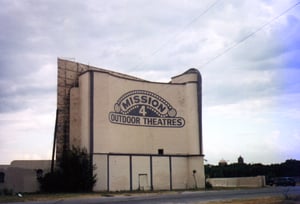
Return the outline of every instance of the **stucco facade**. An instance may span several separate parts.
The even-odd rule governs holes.
[[[12,161],[10,165],[0,165],[0,173],[3,177],[1,178],[0,185],[0,190],[5,189],[12,190],[13,193],[20,192],[36,192],[40,190],[39,181],[38,183],[38,178],[43,176],[46,173],[50,172],[50,168],[51,162],[50,160],[15,160],[17,161]]]
[[[64,66],[65,73],[59,71],[58,77],[60,82],[62,74],[66,76],[70,70],[81,70],[81,72],[71,71],[77,75],[73,80],[74,85],[69,87],[69,92],[64,92],[64,96],[69,103],[62,108],[61,92],[59,87],[58,94],[58,108],[61,113],[67,113],[68,118],[58,121],[60,132],[62,127],[70,127],[64,134],[58,132],[56,145],[59,156],[61,147],[81,146],[86,148],[90,154],[93,162],[96,166],[97,182],[93,190],[103,190],[113,191],[122,190],[134,190],[141,189],[145,190],[203,188],[205,183],[203,161],[201,107],[201,76],[197,69],[190,69],[181,75],[173,77],[169,83],[158,83],[148,81],[131,76],[60,59],[58,59],[58,69],[61,70]],[[69,110],[64,110],[67,106]]]
[[[255,188],[262,187],[266,186],[265,177],[266,176],[257,176],[253,177],[244,177],[226,178],[208,178],[206,181],[210,183],[213,187],[227,187],[231,188],[242,187],[248,187]]]

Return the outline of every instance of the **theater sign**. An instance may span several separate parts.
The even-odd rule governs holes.
[[[58,59],[58,93],[57,104],[58,113],[56,133],[57,137],[56,149],[57,161],[62,157],[64,148],[76,146],[86,149],[91,161],[90,166],[97,178],[93,191],[124,191],[147,190],[165,190],[205,188],[204,159],[202,144],[202,85],[200,72],[192,68],[181,74],[171,77],[170,82],[154,82],[128,75],[71,61]]]
[[[177,112],[175,108],[166,100],[162,97],[152,92],[144,90],[133,90],[126,93],[119,98],[116,102],[114,106],[114,112],[109,112],[109,119],[111,123],[123,125],[143,126],[150,127],[157,127],[180,128],[186,124],[184,118],[177,116]]]

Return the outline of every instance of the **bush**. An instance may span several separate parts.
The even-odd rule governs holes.
[[[0,195],[6,195],[4,196],[13,195],[13,190],[12,189],[2,188],[4,189],[0,189]]]
[[[55,172],[51,173],[52,172],[45,174],[45,176],[39,179],[41,191],[46,192],[62,192],[64,191],[63,182],[63,174],[59,171],[54,171]]]
[[[39,179],[41,186],[41,191],[48,192],[91,192],[96,181],[96,175],[93,175],[93,170],[96,168],[92,164],[86,150],[78,148],[73,147],[72,150],[66,151],[63,156],[60,162],[59,168],[52,173],[45,174],[45,176]]]
[[[207,181],[205,183],[205,188],[208,189],[212,189],[213,187],[211,183]]]

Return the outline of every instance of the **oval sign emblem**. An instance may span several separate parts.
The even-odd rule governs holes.
[[[109,118],[110,122],[117,124],[130,125],[140,126],[163,127],[170,127],[179,128],[185,126],[185,120],[181,117],[176,117],[177,113],[176,108],[172,107],[170,103],[160,96],[152,92],[143,90],[133,90],[122,95],[117,101],[114,106],[114,112],[109,112]]]

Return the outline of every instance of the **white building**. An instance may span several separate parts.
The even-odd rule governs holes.
[[[12,161],[10,165],[0,165],[0,191],[5,189],[13,193],[20,192],[36,192],[40,190],[40,185],[37,179],[41,177],[46,173],[50,172],[51,160],[15,160],[17,161]]]
[[[156,83],[119,73],[65,60],[58,59],[58,107],[56,139],[57,160],[59,160],[62,150],[73,145],[86,148],[91,155],[91,159],[97,168],[94,173],[97,174],[97,182],[94,188],[95,192],[106,190],[111,191],[144,189],[145,190],[157,190],[161,189],[168,190],[177,189],[204,188],[205,182],[202,145],[201,92],[201,76],[197,69],[191,69],[178,76],[172,77],[170,83]]]

